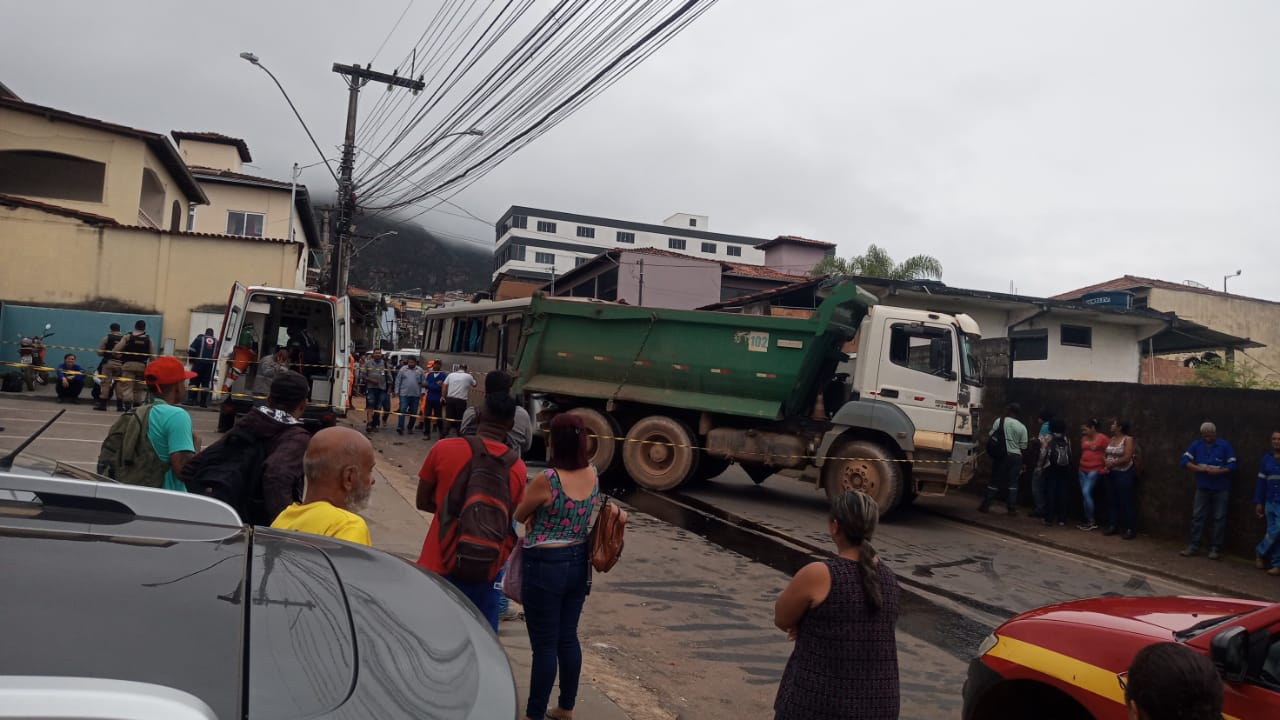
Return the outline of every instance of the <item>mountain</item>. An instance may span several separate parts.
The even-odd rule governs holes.
[[[493,262],[492,252],[481,246],[442,239],[420,225],[400,222],[392,218],[358,217],[354,247],[358,251],[352,261],[349,276],[349,285],[377,292],[400,292],[413,291],[423,294],[451,290],[481,291],[489,288]],[[384,236],[372,242],[367,239],[392,230],[399,234]]]

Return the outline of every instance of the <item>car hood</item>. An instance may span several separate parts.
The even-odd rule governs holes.
[[[1212,618],[1241,614],[1268,607],[1267,603],[1246,600],[1205,597],[1102,597],[1051,605],[1022,614],[1007,622],[1001,629],[1029,621],[1067,624],[1146,636],[1171,641],[1175,632],[1181,631]]]
[[[266,585],[280,587],[278,603],[257,604],[260,612],[279,613],[277,621],[252,625],[251,640],[267,632],[277,633],[279,642],[311,649],[310,662],[297,664],[296,678],[287,667],[272,667],[276,680],[271,684],[303,687],[310,683],[322,683],[335,691],[321,706],[316,704],[316,693],[298,694],[309,706],[292,708],[278,706],[289,693],[254,694],[250,701],[250,714],[386,719],[431,717],[484,720],[517,716],[517,700],[513,673],[504,650],[486,620],[460,592],[444,579],[404,560],[369,547],[318,536],[256,528],[255,542],[262,550],[261,559],[275,564]],[[303,576],[315,577],[321,570],[311,558],[312,550],[321,552],[339,580],[347,613],[317,614],[328,601],[323,588],[305,593]],[[299,542],[310,549],[298,550]]]

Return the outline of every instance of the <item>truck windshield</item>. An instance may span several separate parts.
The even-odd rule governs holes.
[[[973,350],[972,343],[974,338],[970,335],[961,332],[958,333],[960,356],[961,376],[964,383],[975,386],[981,386],[981,372],[980,363]]]

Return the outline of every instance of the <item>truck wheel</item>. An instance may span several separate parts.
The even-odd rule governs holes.
[[[685,424],[666,416],[647,416],[634,424],[627,434],[622,453],[623,464],[630,477],[642,488],[653,491],[665,491],[673,489],[696,474],[700,451],[693,446],[693,434]]]
[[[567,413],[581,418],[589,435],[587,442],[587,454],[589,462],[594,465],[599,475],[604,476],[616,468],[619,458],[618,446],[620,442],[621,432],[615,420],[610,416],[592,408],[578,407],[567,411]]]
[[[722,475],[733,462],[726,458],[708,455],[705,451],[700,451],[700,456],[696,470],[689,479],[690,483],[700,483]]]
[[[895,509],[900,501],[903,493],[902,467],[886,449],[872,442],[864,440],[852,440],[837,444],[830,453],[831,458],[825,462],[822,472],[823,484],[829,499],[833,500],[844,492],[852,490],[864,492],[876,500],[882,517]]]

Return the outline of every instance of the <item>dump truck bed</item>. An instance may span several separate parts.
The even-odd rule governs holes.
[[[709,311],[663,309],[536,297],[531,301],[529,326],[515,366],[517,391],[610,401],[631,402],[755,418],[779,419],[800,413],[812,403],[823,368],[831,368],[845,342],[851,340],[874,297],[846,281],[830,287],[825,300],[810,318],[762,316]]]

